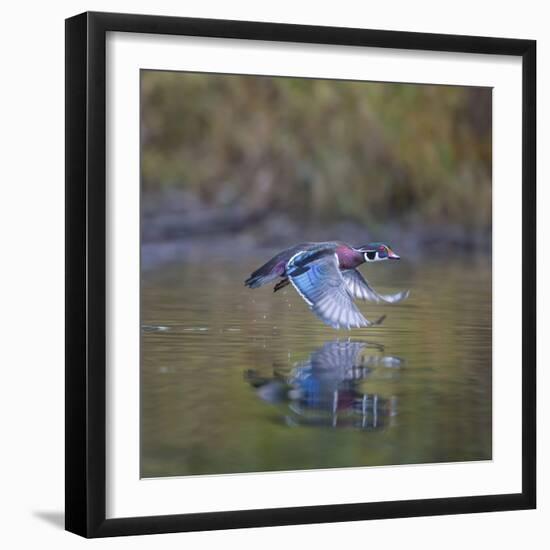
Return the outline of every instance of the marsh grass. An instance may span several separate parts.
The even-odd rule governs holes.
[[[171,190],[184,190],[205,204],[224,207],[237,205],[251,211],[284,212],[294,220],[324,222],[346,219],[352,222],[452,225],[483,233],[491,229],[491,113],[492,107],[491,90],[486,88],[359,82],[292,78],[143,71],[141,76],[142,166],[142,184],[144,193],[157,194]]]

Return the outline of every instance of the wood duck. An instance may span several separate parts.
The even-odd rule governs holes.
[[[371,243],[356,248],[338,240],[328,242],[309,242],[296,245],[281,252],[251,274],[244,284],[250,288],[256,288],[281,278],[274,288],[274,293],[291,283],[310,308],[323,322],[336,329],[366,327],[381,323],[384,317],[374,322],[365,319],[352,299],[368,300],[377,303],[396,303],[408,297],[409,291],[403,291],[395,294],[383,295],[375,291],[356,268],[362,264],[386,260],[400,260],[399,256],[383,243]]]

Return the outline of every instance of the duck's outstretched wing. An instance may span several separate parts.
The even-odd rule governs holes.
[[[348,290],[353,297],[358,299],[367,300],[377,303],[383,302],[390,303],[396,303],[406,299],[409,295],[409,290],[403,291],[398,293],[385,295],[381,294],[374,290],[358,270],[354,269],[350,269],[342,271],[342,276],[347,286]]]
[[[290,259],[287,265],[287,274],[292,284],[297,291],[308,304],[313,312],[324,322],[334,328],[344,327],[349,328],[367,327],[373,324],[364,317],[355,305],[340,271],[336,254],[332,250],[321,253],[299,252]]]

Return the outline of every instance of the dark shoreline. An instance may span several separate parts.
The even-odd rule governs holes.
[[[394,225],[378,226],[374,229],[354,223],[307,224],[297,225],[281,215],[271,214],[252,218],[227,217],[225,223],[203,224],[199,227],[185,222],[186,216],[181,216],[180,220],[172,216],[147,216],[142,222],[141,263],[143,270],[151,270],[170,263],[208,261],[208,258],[244,258],[283,249],[299,242],[308,241],[341,240],[357,246],[370,242],[378,241],[387,243],[403,256],[413,261],[419,261],[427,257],[440,257],[478,255],[490,254],[492,245],[490,231],[469,231],[463,228],[450,226],[415,226],[410,228]]]

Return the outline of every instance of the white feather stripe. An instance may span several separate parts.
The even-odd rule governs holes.
[[[297,285],[292,277],[289,277],[289,279],[293,287],[295,288],[298,293],[304,300],[309,306],[313,306],[313,302],[312,302],[305,296]]]

